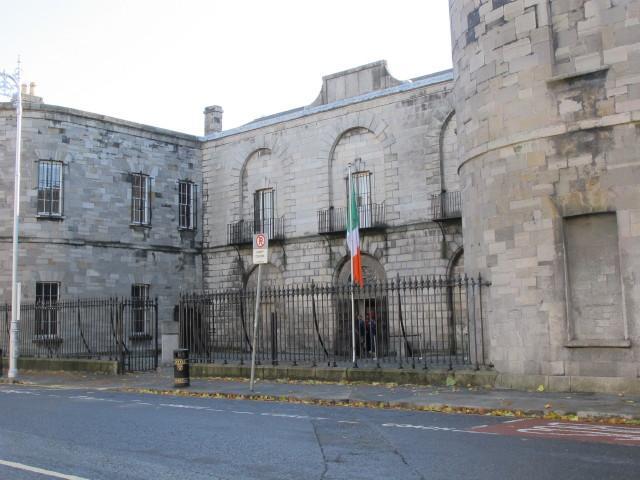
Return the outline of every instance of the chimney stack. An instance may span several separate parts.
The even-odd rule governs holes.
[[[205,119],[205,123],[204,134],[208,135],[212,133],[222,132],[222,119],[223,111],[222,107],[217,105],[205,107],[204,111]]]
[[[29,89],[29,94],[30,96],[34,96],[36,95],[35,91],[36,87],[36,83],[34,82],[30,82]]]
[[[20,85],[21,90],[21,94],[23,95],[27,95],[28,93],[27,89],[28,87],[26,83],[24,83]]]

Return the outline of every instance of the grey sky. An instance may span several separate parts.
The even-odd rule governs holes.
[[[0,69],[13,70],[17,55],[22,56],[24,80],[38,83],[38,93],[48,103],[81,109],[194,134],[202,134],[203,107],[219,103],[224,109],[224,129],[232,128],[258,117],[311,103],[319,92],[322,76],[376,60],[387,59],[391,74],[400,79],[407,79],[451,67],[448,0],[397,1],[359,0],[256,1],[134,0],[125,1],[69,0],[0,0]]]

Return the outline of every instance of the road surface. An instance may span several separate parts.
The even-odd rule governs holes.
[[[134,394],[82,389],[42,388],[0,384],[0,479],[175,479],[350,479],[564,479],[640,479],[640,428],[628,427],[566,424],[559,422],[417,412],[317,406],[264,402]]]

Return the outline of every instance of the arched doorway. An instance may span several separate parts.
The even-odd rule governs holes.
[[[464,250],[461,246],[455,252],[451,258],[447,270],[447,298],[448,326],[448,342],[449,354],[454,356],[464,354],[468,349],[469,334],[467,322],[467,287],[464,277]]]
[[[388,301],[385,283],[386,279],[384,268],[376,258],[363,253],[362,258],[362,271],[365,284],[363,288],[356,288],[354,293],[356,322],[355,327],[357,357],[362,359],[366,358],[377,359],[387,355],[389,348],[389,334]],[[350,260],[347,256],[338,269],[336,275],[336,283],[340,294],[336,296],[337,327],[334,344],[337,355],[350,356],[352,352],[352,320],[351,297],[347,286],[351,284],[351,269]]]

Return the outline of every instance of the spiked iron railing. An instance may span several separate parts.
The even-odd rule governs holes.
[[[484,364],[482,305],[482,290],[486,285],[481,278],[464,277],[449,279],[438,277],[399,279],[361,287],[346,285],[320,284],[269,286],[262,291],[256,354],[259,363],[324,365],[349,364],[352,354],[351,291],[356,301],[356,351],[358,363],[373,366],[419,367],[426,368],[432,365],[445,365],[451,368],[457,365],[478,367]],[[251,342],[255,296],[255,290],[241,289],[183,295],[178,303],[180,348],[189,348],[191,361],[206,363],[248,362],[251,356]]]
[[[50,358],[54,359],[71,358],[109,360],[117,360],[121,371],[132,371],[151,370],[157,368],[159,351],[158,334],[157,300],[130,298],[100,298],[67,300],[51,303],[21,304],[20,336],[20,357]],[[0,349],[7,351],[11,313],[11,305],[0,305]]]

